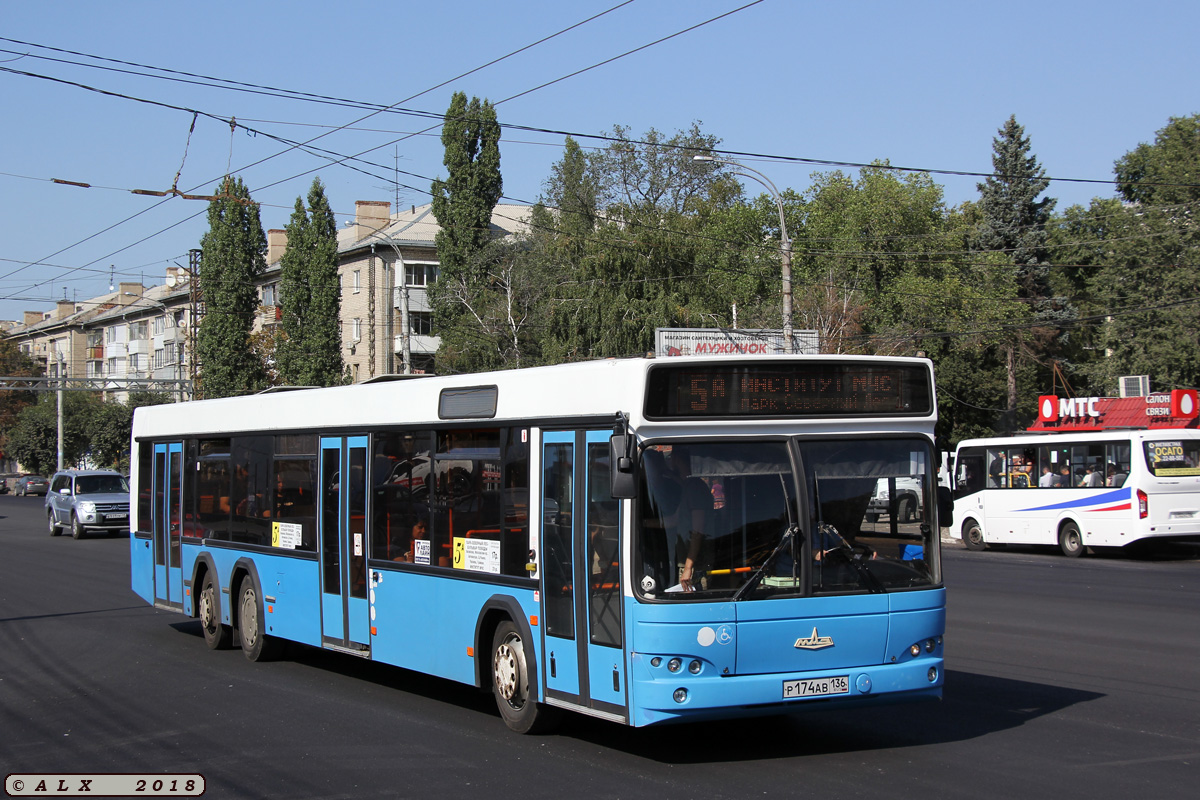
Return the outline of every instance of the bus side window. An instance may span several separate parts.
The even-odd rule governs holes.
[[[976,493],[984,488],[984,462],[985,454],[983,448],[967,448],[962,451],[957,463],[956,497],[961,497]]]

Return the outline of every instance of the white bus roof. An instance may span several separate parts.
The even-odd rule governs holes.
[[[643,406],[648,371],[653,367],[698,364],[764,366],[773,363],[799,362],[920,364],[932,369],[928,359],[851,356],[760,356],[753,359],[698,357],[609,359],[506,371],[380,381],[336,387],[287,391],[137,408],[132,432],[136,438],[224,432],[266,432],[299,429],[328,429],[467,422],[469,417],[439,418],[439,402],[444,389],[496,386],[495,413],[474,420],[483,425],[510,420],[595,417],[615,419],[616,411],[624,412],[636,428],[644,425]],[[903,428],[928,427],[936,417],[936,402],[931,398],[929,415],[910,416]],[[852,425],[871,430],[871,417],[855,417]],[[807,430],[809,422],[829,424],[829,418],[817,416],[805,420]],[[747,418],[743,421],[780,423],[780,419]]]

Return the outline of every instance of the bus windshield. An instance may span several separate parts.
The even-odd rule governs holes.
[[[790,445],[785,441],[694,442],[650,445],[643,453],[638,570],[635,581],[644,597],[660,600],[758,599],[789,595],[879,592],[928,587],[939,582],[930,446],[924,438],[854,439],[805,439]]]

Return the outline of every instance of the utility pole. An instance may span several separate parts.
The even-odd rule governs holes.
[[[199,278],[199,270],[202,251],[198,249],[190,249],[189,254],[189,322],[186,338],[187,358],[189,370],[189,377],[193,390],[193,399],[197,396],[197,377],[198,373],[196,359],[196,339],[199,320],[199,307],[202,300]]]

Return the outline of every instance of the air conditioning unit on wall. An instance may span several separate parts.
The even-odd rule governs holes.
[[[1150,394],[1149,376],[1145,375],[1138,376],[1123,376],[1119,378],[1119,393],[1122,398],[1145,396]]]

